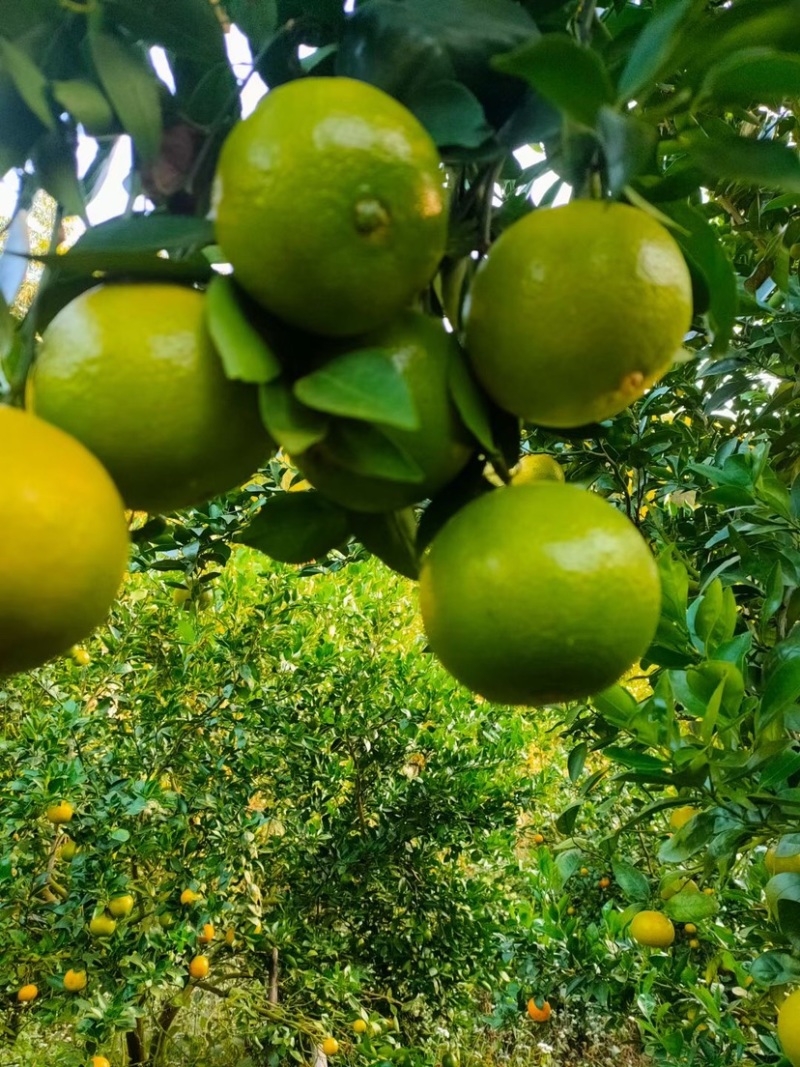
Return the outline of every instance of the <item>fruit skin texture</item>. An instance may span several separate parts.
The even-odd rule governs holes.
[[[322,1050],[326,1056],[331,1056],[336,1054],[339,1049],[339,1043],[334,1037],[326,1037],[322,1044]]]
[[[777,846],[771,846],[768,850],[765,856],[765,865],[769,874],[772,876],[783,873],[800,873],[800,852],[793,855],[777,856]]]
[[[468,304],[465,342],[477,376],[498,405],[532,422],[551,427],[575,427],[607,418],[624,409],[667,371],[692,321],[691,277],[676,241],[660,224],[644,212],[623,204],[580,200],[558,208],[537,210],[511,225],[496,242],[475,277]]]
[[[467,687],[495,702],[535,706],[584,697],[611,685],[646,651],[659,619],[660,585],[655,561],[634,525],[597,495],[566,484],[542,482],[493,491],[469,503],[439,530],[423,563],[420,579],[420,606],[430,646],[446,668]]]
[[[670,817],[669,824],[671,830],[675,831],[679,830],[690,821],[693,817],[699,813],[699,809],[689,805],[684,806],[673,810]]]
[[[800,1067],[800,989],[790,994],[783,1002],[778,1013],[777,1030],[778,1037],[784,1054],[793,1067]]]
[[[115,932],[117,924],[115,919],[102,914],[93,917],[89,924],[89,932],[94,937],[110,937]]]
[[[200,955],[193,958],[189,965],[189,972],[192,978],[197,980],[201,980],[208,976],[210,965],[208,957]]]
[[[17,1001],[20,1003],[27,1003],[31,1002],[37,998],[39,993],[38,987],[35,984],[29,983],[20,988],[17,994]]]
[[[527,1007],[527,1012],[530,1018],[535,1022],[540,1023],[548,1021],[551,1015],[551,1004],[545,1000],[541,1008],[537,1005],[535,999],[531,998],[528,1002]]]
[[[386,326],[358,339],[357,348],[380,348],[388,352],[396,368],[401,371],[411,393],[421,426],[415,431],[380,425],[382,432],[421,468],[424,477],[418,483],[400,482],[354,473],[337,460],[337,429],[333,427],[331,440],[323,441],[294,458],[298,468],[313,486],[336,503],[356,511],[379,512],[399,509],[434,494],[456,476],[470,459],[475,447],[450,398],[447,381],[449,361],[464,359],[455,338],[446,332],[440,320],[414,311],[406,311]],[[353,420],[339,420],[340,425]]]
[[[670,919],[661,912],[645,910],[637,913],[630,924],[630,932],[633,939],[643,946],[663,948],[669,947],[674,942],[675,936],[674,926]]]
[[[74,808],[66,801],[61,801],[48,807],[46,814],[49,821],[56,825],[62,825],[70,822],[74,814]]]
[[[259,303],[286,321],[314,333],[341,337],[365,332],[392,318],[431,280],[444,253],[448,211],[439,154],[430,136],[407,109],[377,88],[353,79],[306,77],[271,90],[251,116],[236,125],[222,148],[214,189],[217,240],[234,268],[236,279]]]
[[[164,284],[116,284],[99,286],[80,295],[59,312],[46,329],[28,385],[27,406],[43,418],[77,437],[106,466],[129,508],[151,512],[171,511],[207,500],[246,481],[275,448],[260,421],[256,387],[227,379],[204,322],[204,295],[187,287]]]
[[[63,981],[64,987],[68,992],[80,992],[87,987],[87,976],[85,970],[76,970],[70,969],[65,973]]]
[[[135,901],[132,895],[128,894],[123,895],[113,898],[108,902],[107,909],[112,916],[117,919],[127,917],[133,909]]]
[[[3,549],[0,559],[0,677],[35,667],[65,651],[104,622],[127,568],[129,541],[122,501],[110,477],[94,457],[73,438],[29,414],[0,405],[0,521]]]

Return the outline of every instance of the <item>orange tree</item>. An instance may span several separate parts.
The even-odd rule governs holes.
[[[33,307],[20,322],[3,313],[0,334],[4,391],[13,404],[22,399],[39,335],[97,280],[177,282],[206,289],[207,323],[228,376],[258,389],[263,422],[282,450],[256,488],[170,519],[134,517],[135,567],[167,570],[198,608],[234,536],[282,561],[338,570],[365,548],[408,577],[417,577],[421,554],[449,517],[512,475],[520,454],[520,415],[539,418],[523,428],[523,451],[555,455],[569,480],[592,488],[625,513],[660,556],[662,619],[642,661],[651,689],[638,700],[619,687],[566,707],[563,721],[576,743],[568,767],[580,794],[558,819],[557,886],[604,862],[626,917],[662,894],[661,877],[680,871],[713,895],[682,888],[662,904],[678,922],[713,923],[717,948],[730,936],[714,918],[718,900],[733,908],[742,883],[765,892],[766,906],[748,932],[749,972],[760,990],[797,980],[799,874],[792,869],[798,765],[794,731],[800,686],[797,336],[800,168],[796,148],[800,22],[796,0],[615,0],[600,8],[591,0],[366,0],[350,10],[336,0],[209,3],[186,0],[163,6],[126,0],[0,5],[0,162],[19,176],[18,213],[44,188],[58,202],[51,250]],[[281,253],[326,292],[307,291],[308,317],[265,292],[222,220],[236,199],[223,161],[213,193],[221,144],[239,126],[242,90],[224,49],[233,25],[249,44],[253,68],[282,102],[297,83],[331,77],[373,84],[402,104],[436,145],[444,170],[419,194],[411,220],[424,233],[423,264],[412,263],[419,310],[449,321],[497,408],[454,354],[446,378],[453,441],[469,440],[469,454],[418,508],[389,513],[320,493],[299,491],[297,467],[314,481],[320,455],[343,478],[427,486],[425,465],[396,440],[416,427],[414,398],[390,354],[372,343],[351,349],[307,336],[342,305],[329,297],[341,275],[383,288],[384,250],[392,245],[392,199],[404,173],[393,141],[392,182],[375,197],[358,192],[354,223],[376,259],[352,275],[301,258],[317,237],[308,192],[334,182],[329,156],[283,186]],[[570,191],[576,199],[621,201],[670,233],[681,254],[615,255],[614,236],[598,249],[583,226],[575,226],[553,276],[537,261],[509,272],[507,313],[477,262],[508,235]],[[590,357],[593,337],[616,359],[614,383],[576,371],[562,383],[556,425],[515,389],[502,389],[485,365],[520,350],[506,327],[544,299],[551,316],[530,357],[526,384],[553,364],[549,347]],[[64,215],[84,216],[115,144],[126,134],[134,145],[129,208],[121,217],[89,229],[66,254],[56,254]],[[587,861],[581,819],[602,779],[611,776],[633,806]],[[673,318],[641,331],[639,266],[651,287],[670,283]],[[647,1020],[665,1055],[687,1055],[682,1041],[707,1042],[709,1029],[686,1035]],[[666,375],[663,335],[686,326],[691,295],[691,324],[682,355]],[[581,425],[571,401],[592,378],[599,422]],[[637,325],[636,345],[607,345],[608,317]],[[75,148],[85,135],[96,140],[94,163],[79,173]],[[698,811],[665,840],[669,810],[688,806]],[[475,340],[488,313],[502,346]],[[610,763],[585,774],[586,758],[599,750]],[[155,74],[153,47],[171,74],[168,85]],[[759,849],[785,835],[765,869]],[[228,257],[235,267],[234,282],[212,271]],[[253,217],[253,242],[270,239]]]

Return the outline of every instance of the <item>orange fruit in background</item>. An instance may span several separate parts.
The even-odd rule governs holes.
[[[194,904],[202,898],[201,894],[196,892],[190,888],[187,888],[182,891],[180,898],[180,903],[189,906]]]
[[[221,360],[206,329],[203,293],[176,284],[104,284],[82,294],[63,308],[47,326],[28,383],[27,404],[35,413],[78,438],[106,466],[130,509],[152,512],[170,511],[202,502],[241,485],[275,449],[260,420],[257,387],[226,378]]]
[[[192,978],[197,980],[201,980],[208,976],[210,968],[210,963],[208,957],[202,955],[198,955],[191,960],[189,966],[189,972]]]
[[[447,230],[447,200],[439,154],[429,134],[406,108],[376,87],[353,79],[304,77],[275,88],[265,96],[251,116],[236,125],[222,147],[215,184],[214,203],[217,241],[233,266],[237,280],[260,304],[286,321],[311,332],[341,337],[365,332],[394,317],[432,278],[444,253]]]
[[[541,1007],[538,1006],[535,999],[531,998],[528,1002],[527,1007],[527,1012],[530,1018],[535,1022],[540,1023],[547,1022],[550,1018],[552,1009],[549,1002],[545,1000]]]
[[[607,877],[602,877],[598,882],[598,886],[602,889],[610,888],[611,880]]]
[[[111,1067],[110,1061],[105,1057],[100,1055],[92,1056],[92,1067]]]
[[[70,969],[64,974],[63,982],[65,990],[72,992],[80,992],[85,989],[88,981],[86,971]]]
[[[56,825],[62,825],[70,822],[74,815],[74,808],[69,802],[62,800],[55,804],[51,805],[47,808],[46,815],[48,820]]]
[[[21,987],[17,993],[17,1001],[21,1003],[27,1003],[31,1002],[37,998],[39,994],[38,987],[32,982]]]
[[[630,933],[633,939],[643,946],[663,948],[669,947],[675,940],[675,929],[671,920],[661,912],[650,910],[644,910],[637,913],[632,920],[630,926]]]
[[[198,941],[203,944],[211,943],[215,936],[215,927],[210,923],[204,924],[201,932],[198,936]]]
[[[121,584],[127,566],[129,543],[123,504],[113,482],[99,462],[78,441],[40,419],[10,407],[0,406],[0,525],[3,549],[0,559],[0,677],[38,666],[75,645],[104,621]]]
[[[322,1045],[322,1050],[326,1056],[331,1056],[336,1054],[339,1049],[339,1042],[333,1037],[329,1037],[324,1038]]]
[[[475,451],[475,444],[462,422],[450,396],[448,385],[448,371],[451,361],[463,360],[463,355],[453,335],[446,332],[441,320],[413,311],[407,311],[382,328],[358,338],[356,347],[382,349],[405,380],[418,418],[418,428],[410,429],[378,424],[385,436],[419,467],[419,479],[402,482],[357,473],[344,463],[352,456],[352,447],[340,432],[355,421],[343,418],[332,425],[329,437],[294,458],[296,466],[314,487],[338,504],[353,510],[376,512],[395,510],[433,495],[461,471]]]
[[[660,584],[656,565],[642,536],[626,518],[596,494],[568,485],[544,481],[534,484],[494,490],[467,504],[436,534],[420,571],[420,606],[430,647],[448,670],[472,691],[500,703],[536,706],[586,697],[613,684],[646,650],[656,630],[660,608]]]
[[[533,423],[553,427],[575,427],[609,418],[629,405],[668,370],[692,322],[691,277],[678,245],[666,229],[647,213],[627,205],[602,201],[579,200],[562,207],[535,210],[510,226],[494,244],[475,277],[467,302],[465,343],[478,379],[499,406]]]

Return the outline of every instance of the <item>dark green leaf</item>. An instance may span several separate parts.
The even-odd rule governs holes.
[[[767,882],[764,891],[768,907],[780,926],[781,930],[796,942],[800,940],[800,875],[792,873],[781,873],[773,877]]]
[[[296,400],[292,392],[290,384],[280,378],[259,387],[259,402],[262,421],[271,436],[285,451],[292,455],[299,455],[313,445],[323,440],[328,430],[328,419],[319,413],[307,408]]]
[[[800,659],[791,659],[784,662],[771,673],[764,689],[760,711],[759,725],[762,729],[790,709],[793,704],[800,699]]]
[[[8,307],[3,297],[2,292],[0,292],[0,363],[6,359],[10,352],[13,344],[15,331],[15,321],[9,312]]]
[[[581,742],[570,751],[567,761],[568,772],[571,782],[575,782],[582,775],[588,752],[588,747],[586,742]]]
[[[297,381],[294,386],[294,393],[298,400],[310,407],[329,414],[378,423],[407,430],[419,429],[419,417],[407,381],[389,353],[379,348],[369,348],[349,352],[331,359],[318,369]]]
[[[126,28],[136,38],[151,44],[161,45],[170,51],[204,60],[224,58],[223,32],[221,23],[214,11],[214,6],[206,0],[169,0],[168,4],[160,0],[104,0],[104,7],[113,22]]]
[[[658,136],[655,128],[630,115],[623,114],[607,106],[601,106],[597,118],[597,132],[605,159],[609,188],[612,196],[618,196],[633,178],[652,165]]]
[[[247,38],[253,55],[257,55],[269,41],[277,28],[278,18],[276,0],[228,0],[227,9],[232,19]]]
[[[681,923],[692,922],[696,923],[706,920],[716,913],[718,907],[714,897],[699,892],[683,890],[671,897],[664,904],[664,912],[673,920]]]
[[[628,863],[621,860],[614,859],[612,863],[612,869],[615,881],[626,898],[632,901],[646,901],[650,894],[650,887],[648,879],[640,872]]]
[[[750,973],[758,984],[765,986],[780,986],[800,981],[800,960],[786,952],[776,951],[767,951],[756,958],[751,964]]]
[[[325,444],[335,462],[340,466],[357,474],[369,477],[383,478],[403,483],[418,484],[424,480],[424,473],[417,463],[408,456],[400,447],[377,427],[372,424],[345,419],[338,419],[333,423]]]
[[[69,215],[85,216],[85,207],[82,186],[77,174],[75,151],[75,146],[65,139],[66,131],[60,130],[53,133],[49,133],[39,139],[35,147],[34,160],[36,171],[42,186],[63,209]]]
[[[78,249],[80,242],[65,255],[49,254],[29,257],[55,269],[64,278],[83,275],[89,277],[96,284],[105,278],[123,279],[195,282],[206,282],[214,273],[205,257],[195,256],[180,260],[169,259],[144,253],[86,252]]]
[[[20,47],[0,36],[0,64],[12,80],[19,94],[29,109],[47,129],[54,130],[56,125],[47,96],[47,80],[34,62]]]
[[[162,133],[159,80],[142,52],[117,35],[94,29],[90,34],[91,53],[100,81],[123,127],[132,137],[136,148],[143,161],[150,162],[158,156]]]
[[[453,345],[448,363],[447,380],[451,398],[463,422],[488,457],[497,456],[499,452],[492,427],[491,414],[486,396],[478,385],[460,349]]]
[[[275,380],[281,373],[281,364],[263,336],[248,318],[243,301],[232,279],[228,276],[216,275],[206,291],[205,308],[206,320],[210,334],[218,351],[228,378],[256,384],[262,384]]]
[[[214,242],[214,225],[207,219],[153,213],[148,215],[138,214],[125,218],[115,218],[90,228],[76,243],[74,251],[127,253],[167,251],[172,252],[202,248]]]
[[[737,137],[724,137],[700,141],[694,140],[688,145],[688,152],[693,161],[713,179],[732,179],[751,186],[762,186],[769,189],[795,193],[800,192],[800,157],[796,149],[768,141]]]
[[[401,511],[378,514],[359,512],[350,512],[351,529],[367,550],[374,554],[393,570],[413,580],[417,580],[419,573],[419,561],[416,546],[417,525],[413,510],[409,508]]]
[[[755,48],[738,51],[727,56],[718,62],[708,71],[698,95],[702,99],[712,99],[724,104],[736,103],[746,106],[752,103],[778,105],[786,98],[800,96],[800,55],[769,48]]]
[[[323,556],[346,540],[350,532],[348,514],[313,490],[302,492],[274,494],[264,505],[239,538],[241,542],[281,562],[299,564]]]
[[[487,121],[481,104],[468,88],[455,80],[443,81],[423,86],[418,94],[411,94],[405,99],[405,104],[427,130],[437,145],[443,147],[478,148],[493,136],[493,130]]]
[[[638,37],[629,55],[618,84],[618,100],[623,103],[637,97],[643,90],[647,91],[656,83],[660,75],[666,71],[674,56],[680,43],[682,35],[691,29],[687,17],[697,5],[697,0],[668,0],[656,8],[649,21]]]
[[[599,54],[578,44],[569,36],[558,34],[549,34],[533,42],[524,44],[509,54],[495,57],[492,65],[500,71],[522,78],[571,119],[589,126],[593,125],[600,107],[613,101],[613,89],[609,75]]]
[[[77,80],[55,81],[52,86],[53,96],[72,117],[76,121],[83,126],[87,134],[94,136],[101,136],[110,132],[114,122],[114,112],[105,95],[95,84],[88,80]]]

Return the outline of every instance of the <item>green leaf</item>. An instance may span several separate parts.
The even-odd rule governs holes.
[[[686,568],[676,554],[670,551],[664,551],[657,560],[662,592],[662,614],[672,621],[685,626],[688,597],[688,576]]]
[[[349,352],[331,359],[318,369],[297,381],[294,386],[294,393],[298,400],[310,407],[329,414],[382,424],[406,430],[417,430],[420,425],[418,413],[406,379],[390,354],[379,348],[368,348]]]
[[[292,392],[291,385],[281,377],[271,382],[259,386],[259,403],[262,421],[271,436],[285,451],[292,455],[299,455],[325,438],[329,425],[328,419],[319,413],[308,408],[297,401]]]
[[[425,128],[439,147],[479,148],[493,136],[493,130],[487,121],[482,106],[472,92],[461,83],[453,80],[443,80],[420,88],[419,92],[407,96],[405,104]]]
[[[648,879],[639,871],[628,863],[621,860],[613,859],[612,864],[612,869],[615,881],[626,898],[632,901],[646,901],[650,895],[650,887]]]
[[[567,765],[570,781],[574,783],[582,775],[588,753],[588,746],[585,742],[581,742],[571,750],[568,756]]]
[[[668,917],[674,921],[683,923],[704,921],[714,915],[719,908],[714,897],[698,892],[682,890],[664,903],[663,910]]]
[[[800,960],[786,952],[772,950],[763,953],[751,963],[750,972],[757,983],[762,986],[779,986],[800,981]]]
[[[657,132],[653,127],[631,115],[623,114],[605,105],[600,108],[597,118],[597,132],[605,159],[609,188],[612,196],[618,196],[635,177],[650,167],[654,159],[655,149],[658,139]]]
[[[279,377],[282,369],[278,359],[263,336],[248,318],[242,296],[230,276],[215,275],[206,292],[205,305],[206,322],[213,341],[222,361],[227,378],[258,384],[268,383]]]
[[[152,162],[159,153],[162,133],[159,80],[142,52],[118,36],[104,31],[92,29],[89,38],[92,58],[102,85],[123,127],[131,136],[138,152],[144,162]]]
[[[332,426],[324,444],[335,463],[349,471],[368,477],[384,478],[402,483],[419,484],[424,480],[424,473],[417,463],[410,457],[392,440],[375,425],[347,419],[337,419]]]
[[[66,132],[60,130],[53,133],[49,133],[38,140],[34,152],[34,163],[41,185],[63,209],[66,215],[85,216],[85,207],[82,186],[77,174],[75,150],[72,144],[65,140]]]
[[[741,137],[722,137],[700,141],[692,140],[687,147],[691,159],[713,180],[732,179],[747,185],[795,193],[800,193],[800,155],[796,149],[772,142]]]
[[[796,943],[800,940],[800,875],[792,873],[781,873],[771,878],[764,888],[767,905],[775,918],[782,932],[787,935]]]
[[[81,124],[90,136],[101,136],[110,132],[114,122],[114,112],[104,93],[91,81],[77,79],[53,82],[52,87],[53,96],[72,117],[75,121]]]
[[[666,70],[673,59],[681,41],[682,35],[691,29],[687,17],[697,5],[697,0],[668,0],[657,7],[647,24],[637,38],[620,77],[617,90],[619,103],[625,103],[639,95],[642,90],[650,90],[656,83],[660,74]]]
[[[276,30],[278,23],[277,0],[228,0],[227,9],[231,18],[248,39],[252,54],[257,55],[271,39]]]
[[[788,659],[776,668],[770,675],[763,692],[759,718],[759,727],[762,729],[792,707],[800,698],[800,659]]]
[[[104,277],[144,280],[195,282],[208,281],[213,274],[211,266],[203,256],[194,256],[184,259],[169,259],[145,253],[87,252],[79,248],[79,243],[65,255],[53,254],[31,255],[30,258],[42,263],[64,278],[86,277],[92,284],[97,284]]]
[[[302,492],[278,493],[269,498],[238,539],[242,543],[258,550],[280,562],[298,564],[322,557],[346,540],[350,532],[348,513],[313,490]]]
[[[27,106],[47,129],[54,131],[56,124],[47,96],[47,80],[33,60],[21,48],[0,36],[0,63],[12,80],[14,85]]]
[[[409,508],[404,510],[379,514],[360,512],[350,512],[350,521],[352,532],[368,551],[375,555],[393,570],[413,580],[419,577],[419,560],[416,545],[417,525],[413,509]]]
[[[454,345],[450,353],[447,371],[447,382],[451,398],[463,422],[488,457],[495,457],[499,455],[499,450],[492,427],[491,413],[486,395],[479,386],[460,348]]]
[[[163,250],[184,252],[205,247],[214,242],[214,227],[210,220],[185,216],[172,216],[165,213],[155,212],[147,215],[141,214],[112,219],[88,229],[75,245],[74,252],[105,251],[117,253],[154,252]]]
[[[569,849],[556,855],[555,864],[562,886],[579,870],[584,861],[584,854],[578,849]]]
[[[710,303],[708,313],[709,321],[714,333],[713,352],[720,353],[726,351],[732,334],[738,310],[738,300],[736,276],[733,266],[720,240],[718,232],[703,216],[698,210],[684,202],[673,202],[662,205],[664,212],[682,228],[673,234],[684,254],[702,275],[710,295]]]
[[[11,316],[5,299],[0,291],[0,363],[6,359],[10,352],[14,342],[15,330],[15,319]]]
[[[751,48],[737,51],[715,63],[707,73],[698,94],[701,100],[712,99],[722,104],[739,104],[746,107],[751,104],[778,105],[788,98],[800,96],[800,55],[771,48]]]
[[[223,28],[208,0],[171,0],[166,4],[161,0],[104,0],[104,7],[115,24],[125,27],[135,37],[150,44],[161,45],[170,51],[203,60],[217,59],[224,54]]]
[[[571,119],[588,126],[593,126],[600,106],[613,102],[614,95],[610,77],[599,54],[577,44],[573,38],[560,34],[549,34],[531,43],[525,43],[509,54],[495,57],[491,64],[496,69],[522,78]]]

